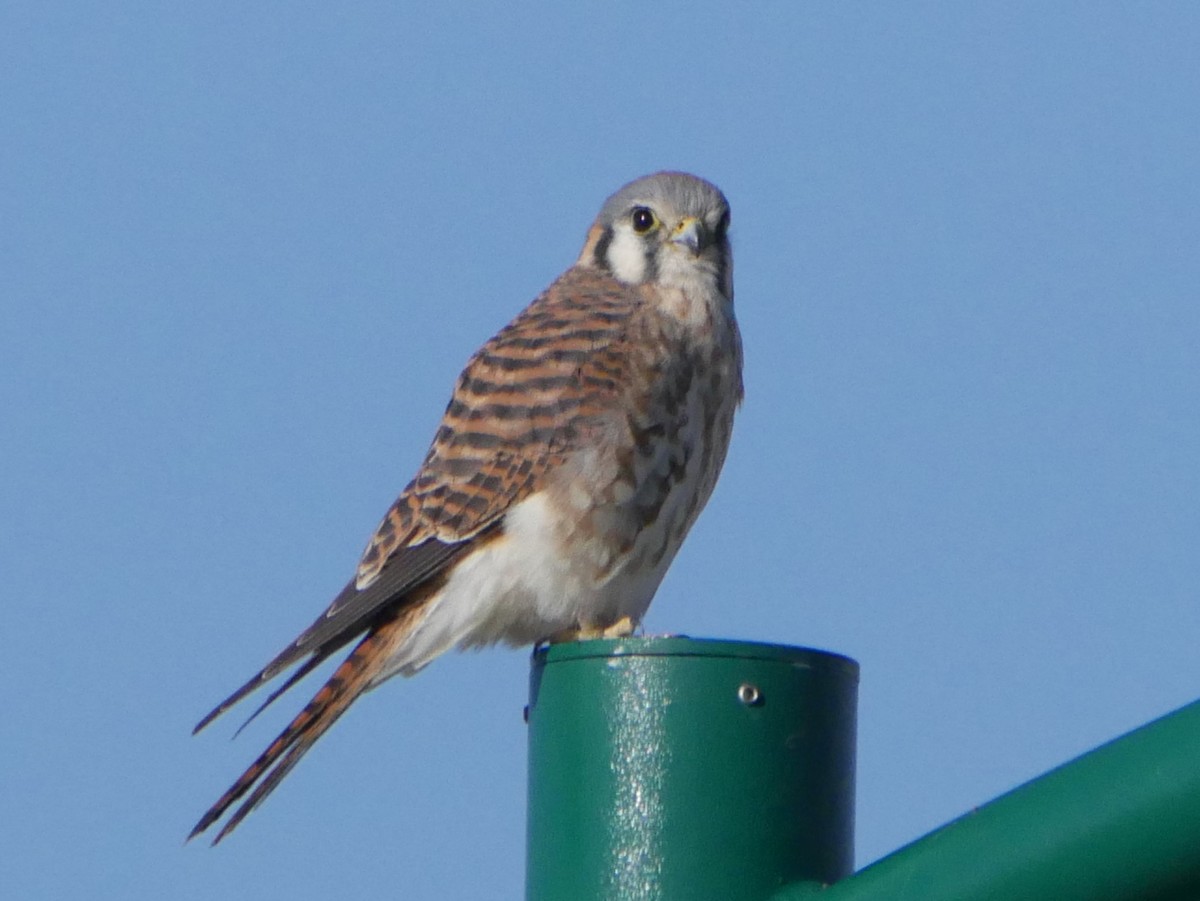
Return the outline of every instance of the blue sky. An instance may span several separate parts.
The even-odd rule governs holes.
[[[862,664],[857,861],[863,865],[990,797],[1200,694],[1200,55],[1200,7],[1190,3],[612,4],[587,10],[547,4],[402,10],[395,4],[14,4],[1,12],[0,297],[0,563],[7,616],[0,652],[7,701],[0,741],[0,893],[12,898],[518,898],[523,876],[525,651],[452,655],[363,699],[225,845],[181,844],[190,826],[304,699],[296,695],[230,743],[233,721],[191,738],[193,722],[290,640],[345,582],[370,531],[422,457],[458,369],[475,348],[572,262],[604,197],[631,178],[666,167],[693,171],[719,184],[731,200],[748,392],[722,482],[650,609],[648,631],[773,641],[839,650]]]

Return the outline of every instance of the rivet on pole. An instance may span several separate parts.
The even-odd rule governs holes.
[[[760,690],[757,686],[751,683],[742,683],[737,690],[737,696],[739,701],[746,706],[755,706],[761,703],[762,697]]]

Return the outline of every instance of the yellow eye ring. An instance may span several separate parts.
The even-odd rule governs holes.
[[[631,214],[631,221],[635,232],[639,234],[644,234],[648,232],[658,224],[658,220],[653,211],[646,207],[635,207]]]

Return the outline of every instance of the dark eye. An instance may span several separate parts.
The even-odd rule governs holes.
[[[637,207],[632,211],[631,218],[632,224],[635,232],[639,234],[644,234],[653,228],[656,224],[657,220],[653,211],[645,207]]]

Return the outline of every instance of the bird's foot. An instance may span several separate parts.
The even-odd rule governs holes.
[[[629,616],[625,616],[607,627],[595,626],[581,626],[565,629],[551,635],[545,641],[550,644],[599,639],[611,639],[628,637],[634,633],[637,624]]]
[[[601,637],[608,639],[622,638],[631,636],[634,632],[636,628],[636,624],[630,616],[625,616],[601,631]]]

